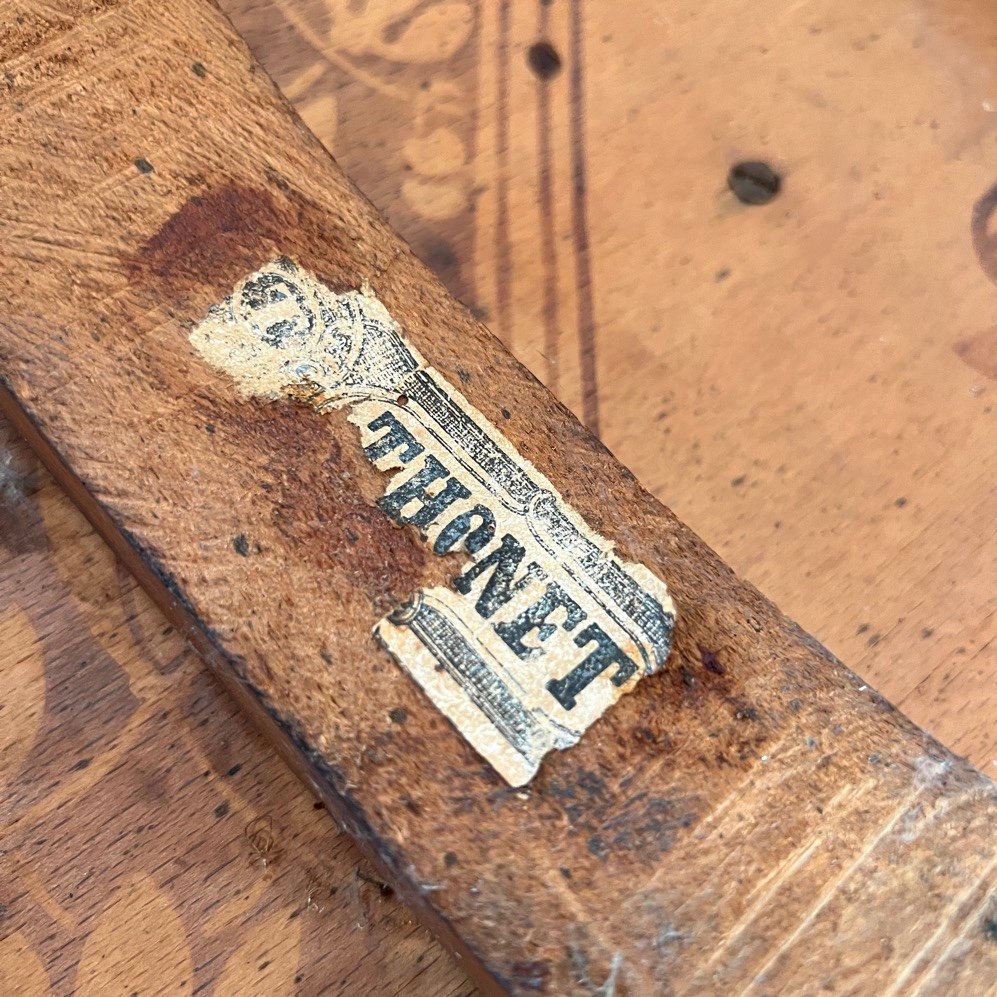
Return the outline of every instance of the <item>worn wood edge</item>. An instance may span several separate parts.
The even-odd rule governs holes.
[[[0,409],[48,471],[173,626],[206,663],[215,678],[257,728],[262,731],[291,770],[324,803],[336,821],[357,844],[366,859],[435,936],[457,957],[473,983],[485,994],[503,995],[506,991],[487,968],[486,963],[432,904],[428,903],[416,884],[406,875],[402,864],[370,827],[361,810],[353,804],[336,771],[295,731],[294,726],[269,706],[259,689],[240,677],[238,662],[222,648],[208,627],[204,625],[171,576],[162,568],[154,554],[118,523],[61,456],[0,375]]]

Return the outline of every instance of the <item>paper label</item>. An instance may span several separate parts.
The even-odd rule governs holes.
[[[365,455],[387,478],[380,506],[392,519],[417,529],[435,554],[462,553],[462,569],[450,586],[422,589],[375,626],[374,635],[475,748],[514,787],[529,782],[547,751],[569,747],[615,701],[665,662],[671,646],[675,610],[665,584],[642,565],[627,563],[614,556],[611,544],[592,532],[552,485],[455,387],[426,363],[369,288],[337,295],[285,257],[246,278],[193,332],[190,339],[205,358],[234,377],[244,392],[275,398],[288,393],[319,408],[348,407],[350,421],[358,427]]]

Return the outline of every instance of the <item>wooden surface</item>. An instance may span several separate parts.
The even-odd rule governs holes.
[[[337,4],[266,6],[233,11],[252,45],[346,168],[446,280],[591,424],[599,414],[603,437],[644,480],[734,563],[908,712],[983,766],[992,756],[992,584],[993,452],[988,377],[994,370],[988,187],[993,183],[994,135],[987,115],[994,17],[979,4],[883,4],[830,12],[814,5],[771,20],[744,6],[745,23],[675,9],[666,18],[585,8],[581,62],[567,7],[499,6],[436,5],[452,31],[386,32],[380,4],[350,20]],[[70,725],[84,742],[93,737],[74,708],[54,709],[53,686],[74,703],[92,687],[57,682],[57,665],[74,676],[72,645],[105,631],[80,609],[80,591],[58,589],[86,535],[66,512],[40,515],[7,487],[5,508],[46,528],[3,576],[18,611],[3,623],[34,676],[45,670],[46,710],[38,708],[39,679],[12,684],[24,700],[9,771],[18,771],[36,736],[45,736],[52,756],[23,790],[43,798],[59,775]],[[39,921],[36,878],[51,898],[50,918],[69,905],[61,878],[98,863],[40,849],[19,870],[4,926],[6,951],[37,950],[51,973],[71,973],[95,921],[110,925],[130,892],[181,920],[171,951],[211,952],[205,912],[179,899],[155,855],[129,841],[118,853],[97,847],[102,866],[134,877],[134,888],[95,874],[87,916]],[[200,829],[210,805],[199,795],[170,804],[171,837],[158,823],[156,849],[175,847],[186,821],[201,832],[194,855],[247,875],[236,891],[258,881],[238,825],[221,844]],[[724,193],[723,177],[732,158],[762,153],[786,171],[784,195],[765,209],[742,209]],[[225,923],[225,947],[251,934],[281,904],[293,910],[299,885],[280,895],[269,885]],[[355,954],[330,944],[321,922],[303,932],[299,963],[330,983]],[[120,738],[155,757],[151,715],[108,705],[109,760]],[[551,37],[566,67],[543,86],[531,72],[525,48],[543,33]],[[102,620],[134,617],[116,583],[83,591],[82,604]],[[106,807],[105,769],[94,762],[65,792],[75,805]],[[240,818],[260,814],[281,772],[274,761],[253,775]],[[277,821],[283,835],[307,841],[309,814],[289,793]],[[219,734],[200,743],[224,741],[238,722],[205,686]],[[121,684],[131,654],[97,638]],[[140,704],[174,692],[149,681],[135,692]],[[223,972],[219,959],[199,971],[198,985]],[[886,76],[897,84],[868,97],[869,82]],[[336,880],[351,881],[348,852]],[[43,236],[32,252],[55,254]],[[420,976],[429,993],[442,983]]]
[[[0,994],[216,993],[465,994],[471,989],[456,966],[362,862],[354,846],[248,722],[68,499],[4,422],[0,531],[4,570],[0,576],[0,646],[5,654],[0,675],[0,795],[3,817],[0,894]]]
[[[527,3],[436,4],[453,26],[438,50],[429,30],[385,53],[385,26],[417,8],[412,2],[367,3],[361,27],[348,4],[325,0],[240,3],[224,5],[254,52],[349,175],[447,284],[640,478],[736,569],[923,726],[984,768],[997,760],[994,717],[995,535],[993,378],[997,375],[997,217],[997,12],[982,0],[820,0],[800,6],[777,3],[671,4]],[[760,156],[786,177],[781,197],[765,208],[743,208],[724,183],[731,163]],[[549,38],[563,66],[546,84],[529,67],[529,46]],[[595,381],[596,392],[583,402],[583,383]]]

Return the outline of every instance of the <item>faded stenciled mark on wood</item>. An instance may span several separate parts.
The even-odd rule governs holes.
[[[309,65],[279,60],[268,66],[284,93],[294,102],[306,123],[338,158],[346,173],[383,209],[386,202],[385,177],[401,176],[400,184],[390,185],[390,216],[420,257],[432,266],[451,292],[468,301],[474,296],[469,270],[475,193],[473,167],[477,107],[475,44],[481,16],[477,3],[466,0],[408,0],[358,5],[354,0],[330,0],[305,5],[295,0],[279,0],[267,7],[249,41],[261,55],[270,55],[274,33],[296,36],[316,57]],[[350,117],[343,109],[363,105],[368,116],[381,124],[376,157],[361,153],[352,143],[336,141],[340,126]]]
[[[375,635],[479,753],[513,786],[528,782],[549,750],[569,747],[616,700],[664,663],[671,645],[674,611],[666,586],[644,566],[620,561],[607,541],[593,533],[550,483],[466,398],[423,360],[369,288],[337,295],[284,257],[246,278],[192,333],[192,342],[209,362],[230,374],[246,394],[275,399],[289,394],[322,410],[347,406],[367,458],[390,479],[379,506],[398,523],[415,526],[436,555],[462,551],[470,561],[449,587],[422,588],[375,626]]]
[[[974,205],[971,222],[971,230],[974,248],[981,266],[984,271],[991,280],[997,283],[997,184],[995,184]]]
[[[959,340],[953,346],[954,353],[970,367],[990,379],[997,379],[997,325]]]
[[[997,183],[974,204],[971,222],[971,230],[974,248],[981,267],[992,282],[997,283]],[[997,378],[997,327],[991,327],[956,342],[953,347],[954,353],[969,366],[990,379]]]

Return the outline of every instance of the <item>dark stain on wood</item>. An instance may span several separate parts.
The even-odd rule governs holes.
[[[633,852],[641,860],[651,861],[672,848],[679,834],[693,826],[698,820],[699,800],[682,794],[674,798],[640,791],[621,799],[615,787],[611,787],[601,775],[591,770],[583,770],[569,780],[551,779],[542,792],[560,806],[574,833],[584,835],[588,852],[603,862],[619,852]],[[569,869],[564,878],[572,878]]]
[[[562,66],[562,60],[556,48],[548,41],[539,41],[530,46],[527,53],[527,61],[531,70],[540,80],[549,81],[560,73]]]
[[[707,671],[720,676],[725,675],[726,671],[715,652],[700,645],[700,654],[702,665]]]
[[[229,180],[188,197],[125,263],[130,282],[156,298],[158,303],[189,304],[194,296],[213,304],[228,294],[236,282],[277,256],[290,255],[312,263],[318,251],[323,262],[311,264],[324,282],[337,291],[360,286],[361,278],[349,261],[347,234],[329,222],[328,213],[295,189],[281,176],[271,169],[268,177],[275,190],[260,186],[249,186]]]
[[[306,405],[290,401],[270,402],[254,399],[241,401],[218,427],[218,434],[249,441],[260,456],[260,490],[264,492],[273,525],[309,562],[340,577],[334,584],[365,590],[377,610],[384,613],[406,599],[423,583],[429,556],[415,529],[399,528],[364,492],[363,484],[380,492],[387,478],[371,468],[361,453],[357,431],[338,410],[320,413]],[[345,445],[349,436],[355,437],[352,446]]]
[[[133,281],[151,284],[174,299],[181,297],[190,287],[208,281],[213,285],[231,287],[237,280],[256,269],[262,261],[260,244],[272,244],[286,237],[290,222],[288,213],[266,189],[249,187],[233,182],[227,182],[213,191],[191,195],[146,241],[128,265],[129,275]]]
[[[997,325],[969,337],[957,341],[953,346],[953,350],[958,357],[971,368],[989,379],[997,379]]]
[[[511,991],[515,988],[542,993],[547,991],[550,972],[548,964],[541,960],[514,962],[510,967],[510,977],[509,982]]]
[[[974,248],[979,262],[984,272],[993,282],[997,283],[997,226],[994,216],[997,211],[997,184],[995,184],[974,205],[971,218],[971,231]]]

